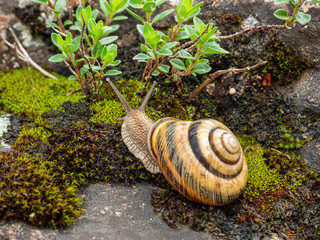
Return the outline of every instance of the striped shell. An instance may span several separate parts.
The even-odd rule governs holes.
[[[184,196],[193,201],[205,204],[218,206],[228,204],[238,197],[245,186],[247,181],[247,166],[245,157],[238,141],[231,131],[224,124],[212,119],[205,119],[194,121],[183,121],[172,118],[165,118],[156,122],[151,128],[148,134],[148,147],[151,154],[158,163],[161,170],[167,180]]]

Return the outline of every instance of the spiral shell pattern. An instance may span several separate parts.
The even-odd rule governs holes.
[[[165,118],[156,122],[151,128],[148,134],[148,147],[151,154],[158,163],[161,170],[165,177],[179,192],[190,200],[208,205],[220,206],[230,203],[239,196],[247,181],[247,166],[245,157],[238,141],[232,132],[224,124],[212,119],[203,119],[195,121],[183,121],[171,118]]]

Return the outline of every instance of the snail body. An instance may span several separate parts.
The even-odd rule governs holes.
[[[121,129],[122,138],[131,153],[136,157],[141,160],[146,169],[152,173],[162,173],[170,184],[176,188],[181,194],[192,201],[208,205],[217,206],[228,204],[237,198],[246,184],[247,180],[247,167],[246,160],[240,145],[237,139],[234,135],[224,124],[212,119],[202,119],[195,121],[184,121],[169,117],[153,122],[145,112],[145,107],[152,93],[155,83],[151,88],[140,107],[136,110],[131,109],[123,97],[110,80],[107,80],[125,107],[128,115],[123,118],[124,122]]]

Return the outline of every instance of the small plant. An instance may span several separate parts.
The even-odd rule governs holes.
[[[200,8],[203,2],[197,4],[193,6],[192,0],[185,0],[180,2],[176,9],[177,24],[165,34],[162,32],[153,29],[152,24],[156,21],[160,20],[169,15],[174,10],[168,10],[159,14],[151,21],[151,15],[155,10],[159,3],[153,2],[144,2],[139,5],[130,3],[130,7],[141,8],[146,12],[146,20],[132,12],[128,10],[129,13],[144,23],[144,25],[137,25],[138,32],[144,37],[145,44],[141,44],[141,50],[146,53],[138,53],[133,59],[146,63],[145,73],[142,76],[142,80],[148,82],[151,76],[157,76],[160,74],[164,74],[172,81],[176,82],[179,90],[182,91],[182,83],[181,78],[185,76],[208,73],[211,69],[209,62],[204,56],[214,54],[227,54],[228,52],[220,47],[218,43],[219,39],[213,35],[217,28],[211,23],[206,25],[200,19],[196,17],[200,12]],[[186,25],[182,26],[183,22],[193,18],[194,25]],[[190,38],[190,42],[183,44],[178,41]],[[144,75],[148,72],[147,76]],[[154,7],[148,7],[149,5]]]
[[[285,24],[287,28],[291,29],[294,23],[297,22],[303,25],[307,24],[311,19],[311,15],[301,12],[300,10],[306,0],[274,0],[274,5],[281,5],[289,3],[293,11],[291,15],[289,14],[287,10],[283,9],[279,9],[274,12],[274,16],[279,19],[284,20],[287,22]],[[320,0],[312,0],[318,3],[320,3]]]
[[[46,4],[57,17],[58,24],[51,24],[56,32],[52,34],[52,41],[59,49],[61,53],[51,57],[48,61],[57,62],[65,62],[72,74],[68,79],[80,81],[81,87],[69,93],[82,90],[87,100],[99,100],[100,92],[104,77],[117,75],[122,73],[112,68],[119,65],[120,61],[115,59],[117,55],[117,46],[113,43],[118,36],[107,36],[118,29],[120,25],[110,25],[115,21],[124,20],[128,17],[121,15],[115,16],[126,9],[130,14],[143,23],[137,25],[138,32],[142,35],[145,41],[141,46],[142,53],[137,54],[133,59],[147,64],[140,80],[145,83],[142,91],[142,95],[152,77],[164,74],[167,81],[175,82],[180,93],[182,89],[182,78],[186,76],[209,73],[211,69],[207,56],[214,54],[228,54],[228,51],[220,47],[219,40],[232,39],[242,34],[254,31],[260,31],[270,29],[282,29],[291,28],[295,22],[306,24],[310,21],[311,15],[299,11],[306,0],[274,0],[274,5],[290,4],[293,10],[290,15],[287,10],[279,9],[274,13],[275,17],[286,21],[285,25],[267,25],[244,30],[228,36],[215,36],[217,28],[212,23],[206,24],[197,17],[200,12],[203,1],[194,5],[192,0],[180,0],[176,9],[170,9],[162,12],[153,17],[152,15],[165,0],[115,0],[111,1],[99,0],[101,10],[106,16],[105,24],[102,20],[96,21],[98,10],[92,10],[90,5],[86,6],[86,0],[82,1],[76,11],[75,21],[68,20],[62,23],[61,16],[66,5],[66,0],[29,0],[33,2]],[[207,85],[222,74],[249,71],[262,65],[267,62],[261,60],[258,64],[240,69],[219,70],[209,75],[206,80],[191,93],[188,99],[189,102],[193,101]],[[154,23],[167,17],[174,11],[177,23],[165,33],[152,28]],[[143,11],[146,16],[141,16],[128,9],[129,6]],[[192,25],[184,24],[190,19],[194,20]],[[319,4],[320,0],[313,0]]]
[[[77,8],[74,22],[68,20],[63,25],[70,25],[69,29],[65,29],[60,23],[60,15],[66,4],[65,0],[57,0],[53,3],[49,0],[30,0],[34,2],[48,4],[51,10],[55,12],[59,25],[51,25],[57,33],[52,33],[51,38],[54,45],[57,46],[61,53],[53,56],[48,60],[52,62],[65,62],[72,74],[68,80],[78,80],[82,88],[74,90],[72,93],[81,90],[88,101],[99,100],[99,95],[102,84],[102,79],[106,76],[112,76],[121,74],[121,72],[112,68],[120,65],[120,60],[115,60],[117,53],[117,45],[112,43],[119,37],[115,36],[106,36],[119,28],[119,25],[113,25],[109,26],[111,22],[127,19],[123,16],[119,16],[115,17],[116,14],[124,10],[127,6],[128,0],[111,1],[110,4],[104,0],[100,0],[100,5],[101,9],[106,15],[106,23],[104,24],[102,20],[96,21],[98,10],[92,10],[90,4],[85,8],[81,5]]]

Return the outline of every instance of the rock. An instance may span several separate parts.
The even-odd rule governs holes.
[[[320,174],[320,137],[313,139],[306,144],[301,150],[299,150],[298,154],[306,160],[309,168],[313,170],[315,172],[319,174]]]
[[[241,18],[242,19],[243,29],[250,26],[265,25],[282,24],[285,22],[274,17],[273,12],[281,7],[273,5],[274,0],[236,0],[218,1],[206,0],[199,16],[204,22],[212,22],[213,19],[222,33],[222,35],[227,35],[232,34],[234,30],[239,30],[232,27],[236,24],[236,21],[229,23],[228,15],[232,20],[232,14]],[[296,23],[292,30],[276,30],[279,34],[280,40],[285,42],[300,56],[311,60],[316,65],[320,65],[320,47],[318,43],[320,36],[320,27],[319,23],[320,19],[319,9],[320,5],[309,0],[303,7],[302,10],[312,16],[311,22],[304,26]]]
[[[145,240],[154,239],[180,239],[191,240],[195,239],[204,240],[212,238],[204,233],[196,232],[188,228],[172,229],[166,223],[161,220],[160,216],[154,213],[150,201],[150,195],[154,188],[150,185],[137,185],[132,187],[117,185],[99,184],[92,184],[88,187],[80,191],[79,195],[83,198],[84,207],[87,211],[71,226],[65,229],[56,230],[40,229],[17,221],[11,222],[0,222],[0,239],[35,240],[49,239],[52,240],[62,240],[66,239],[71,240],[106,239],[122,240],[133,239]]]
[[[297,108],[297,109],[301,111],[305,109],[309,109],[315,112],[320,113],[320,83],[320,69],[308,69],[303,73],[299,79],[291,84],[284,87],[279,87],[278,90],[283,94],[288,97],[292,99],[293,103]]]

